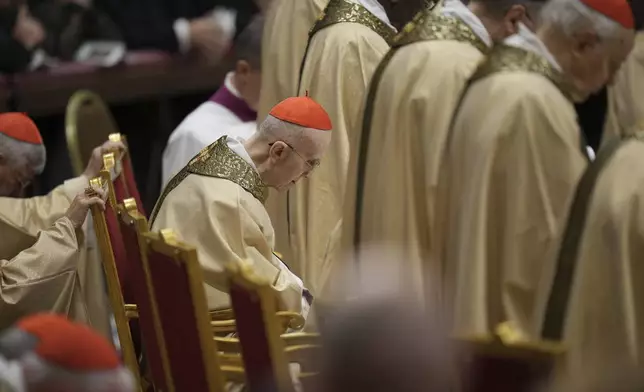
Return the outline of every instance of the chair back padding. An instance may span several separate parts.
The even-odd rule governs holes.
[[[211,330],[201,268],[198,262],[195,249],[177,240],[173,232],[168,230],[163,230],[158,233],[148,233],[144,235],[143,260],[149,272],[153,302],[162,332],[162,336],[168,355],[175,391],[191,391],[224,392],[224,376],[220,368],[216,353],[216,347]]]
[[[67,105],[65,121],[66,137],[67,145],[73,170],[76,176],[81,175],[84,171],[95,147],[99,146],[107,140],[110,134],[118,133],[118,127],[108,107],[102,99],[96,94],[90,91],[85,90],[81,90],[72,95]]]
[[[133,198],[136,202],[137,208],[142,215],[146,216],[135,177],[131,160],[131,152],[125,136],[117,133],[109,135],[109,140],[114,141],[121,141],[126,146],[126,150],[119,158],[120,169],[118,178],[114,181],[115,185],[115,192],[118,203],[122,203],[124,199]]]
[[[258,279],[246,265],[235,265],[228,268],[229,280],[229,292],[242,352],[242,356],[247,381],[246,386],[250,392],[293,392],[294,388],[290,375],[288,362],[286,358],[285,345],[280,336],[282,327],[276,315],[278,308],[278,302],[277,295],[268,282]]]
[[[91,210],[96,236],[101,256],[103,268],[105,274],[109,301],[114,316],[124,364],[125,364],[135,377],[140,391],[140,377],[136,352],[125,308],[124,296],[121,287],[117,264],[116,255],[125,256],[124,246],[118,229],[118,225],[114,211],[110,206],[109,200],[104,211],[98,206],[93,206]],[[108,188],[108,195],[113,193],[109,171],[102,170],[97,178],[90,180],[92,185],[99,188]]]
[[[138,323],[146,360],[154,387],[158,391],[169,391],[172,384],[169,361],[164,340],[160,339],[161,327],[153,315],[156,310],[152,305],[152,293],[149,289],[153,283],[148,281],[149,277],[142,259],[140,241],[144,240],[143,235],[149,231],[147,220],[138,210],[135,199],[126,199],[118,206],[119,224],[129,264],[129,269],[132,286],[132,294],[138,310]]]

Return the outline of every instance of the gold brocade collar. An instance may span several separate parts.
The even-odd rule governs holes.
[[[159,209],[168,194],[180,184],[189,174],[193,174],[218,178],[225,179],[235,183],[251,194],[263,204],[266,200],[268,196],[268,189],[266,185],[262,180],[259,174],[250,164],[229,148],[226,142],[228,136],[224,136],[204,149],[196,156],[176,175],[170,181],[163,191],[152,213],[150,221],[150,227],[153,224]]]
[[[500,44],[491,51],[486,60],[482,63],[474,74],[470,81],[472,83],[498,72],[505,72],[522,71],[540,74],[552,82],[561,92],[567,98],[572,101],[575,94],[575,90],[571,83],[568,82],[563,74],[552,66],[547,59],[531,51],[511,46]]]
[[[415,18],[405,26],[401,32],[394,39],[392,45],[393,49],[399,47],[420,41],[443,40],[449,40],[463,42],[467,43],[473,46],[482,53],[487,53],[490,49],[481,38],[464,22],[460,18],[446,16],[438,14],[432,9],[428,9],[417,14]]]
[[[312,28],[308,36],[311,37],[319,31],[334,24],[341,23],[357,23],[366,26],[379,35],[389,44],[393,39],[397,32],[392,28],[359,4],[349,2],[345,0],[331,0]]]

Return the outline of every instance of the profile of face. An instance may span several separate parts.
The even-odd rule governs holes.
[[[261,84],[261,69],[254,67],[246,60],[238,60],[235,69],[235,85],[246,102],[252,109],[257,110],[259,104]]]
[[[6,157],[0,154],[0,197],[22,197],[26,188],[27,188],[33,179],[34,175],[33,171],[28,168],[27,165],[18,168],[12,165],[6,158]]]
[[[276,141],[269,144],[268,158],[265,171],[262,174],[262,178],[265,183],[279,191],[286,190],[295,184],[299,180],[308,176],[320,163],[320,159],[327,145],[320,146],[313,143],[300,143],[297,147],[284,141]],[[314,130],[310,132],[323,132]]]
[[[606,41],[593,32],[578,33],[572,40],[573,44],[570,52],[571,60],[569,71],[573,79],[576,89],[582,100],[602,89],[606,84],[610,83],[633,48],[634,40],[634,33],[630,32],[617,39]]]

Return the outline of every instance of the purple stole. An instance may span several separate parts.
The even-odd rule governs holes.
[[[224,84],[217,91],[209,100],[210,101],[223,106],[229,110],[239,118],[243,122],[255,121],[257,118],[257,112],[250,108],[244,100],[234,95]]]

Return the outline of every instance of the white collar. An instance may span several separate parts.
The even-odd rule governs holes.
[[[542,56],[557,70],[561,72],[562,71],[561,67],[545,45],[534,32],[533,32],[522,23],[519,23],[519,32],[516,34],[506,39],[504,43],[511,46],[527,50]]]
[[[240,157],[250,165],[253,169],[258,170],[255,164],[246,150],[243,144],[243,138],[238,138],[227,136],[227,146]]]
[[[0,382],[0,387],[11,386],[11,391],[20,392],[26,391],[23,372],[20,364],[16,361],[8,361],[3,358],[0,358],[0,379],[2,379],[2,382]],[[9,385],[2,385],[3,382]]]
[[[233,83],[234,73],[234,71],[232,71],[227,73],[225,79],[224,84],[227,89],[236,97],[241,99],[242,97],[240,93]]]
[[[442,15],[457,18],[459,19],[469,26],[476,35],[489,47],[493,46],[493,42],[487,30],[479,18],[465,5],[459,0],[446,0],[441,10]]]
[[[393,29],[396,30],[391,23],[387,14],[383,6],[379,2],[378,0],[346,0],[349,2],[356,4],[360,4],[372,14]]]

